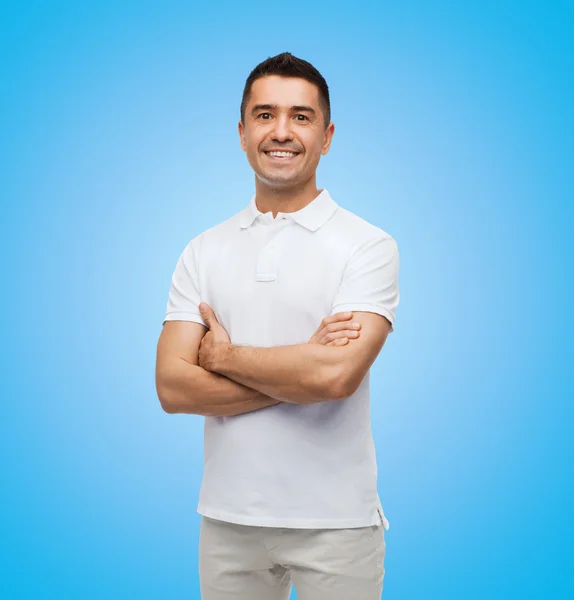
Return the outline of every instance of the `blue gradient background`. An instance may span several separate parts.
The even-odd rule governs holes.
[[[336,132],[331,152],[320,165],[318,181],[339,203],[395,236],[401,253],[401,297],[396,328],[372,370],[372,418],[379,468],[379,491],[389,522],[384,600],[564,599],[573,597],[572,314],[571,310],[573,165],[573,8],[571,2],[390,2],[336,6],[329,2],[308,4],[151,2],[2,2],[0,12],[0,115],[3,282],[3,374],[0,598],[159,599],[199,598],[197,555],[200,516],[195,512],[202,473],[203,417],[162,413],[154,388],[155,352],[175,262],[189,239],[243,209],[253,193],[253,176],[235,133],[241,92],[249,70],[266,57],[288,50],[314,63],[330,84]]]

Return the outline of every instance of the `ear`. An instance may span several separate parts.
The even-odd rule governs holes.
[[[241,122],[241,119],[238,123],[238,130],[240,138],[241,147],[243,151],[246,151],[245,130],[242,120]]]
[[[334,123],[330,122],[328,126],[325,131],[325,136],[321,151],[322,156],[328,153],[334,133],[335,128]]]

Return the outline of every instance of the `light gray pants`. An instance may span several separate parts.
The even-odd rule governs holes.
[[[344,529],[294,529],[239,525],[202,516],[200,527],[199,554],[199,574],[202,600],[288,600],[293,584],[299,600],[381,600],[384,574],[384,559],[386,550],[383,525]]]

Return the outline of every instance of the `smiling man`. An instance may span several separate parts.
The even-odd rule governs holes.
[[[288,600],[292,584],[300,600],[379,600],[382,593],[386,547],[383,531],[389,527],[377,490],[377,467],[370,421],[369,371],[393,328],[399,297],[397,244],[392,236],[336,203],[326,189],[317,188],[316,172],[321,156],[327,154],[334,135],[327,82],[311,64],[286,52],[260,63],[246,79],[238,126],[241,145],[255,174],[255,194],[245,208],[227,220],[193,238],[183,250],[173,274],[164,323],[157,350],[156,387],[165,412],[205,415],[204,471],[197,511],[202,515],[199,545],[199,569],[202,600]]]

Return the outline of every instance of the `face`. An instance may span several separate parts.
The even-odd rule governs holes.
[[[314,177],[321,155],[327,154],[334,131],[334,126],[331,122],[326,129],[319,101],[319,90],[315,85],[303,79],[277,76],[266,76],[253,82],[249,101],[245,109],[244,122],[239,122],[239,131],[242,149],[246,152],[248,160],[260,182],[275,188],[290,188],[304,184]]]

